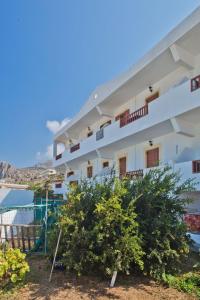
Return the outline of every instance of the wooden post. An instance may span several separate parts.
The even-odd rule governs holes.
[[[58,250],[59,245],[62,232],[62,230],[61,228],[59,234],[58,238],[55,252],[52,266],[49,279],[49,282],[51,282],[52,276],[53,271],[55,263]]]
[[[17,240],[18,248],[20,248],[21,247],[20,242],[20,233],[19,226],[16,226],[17,236]]]
[[[117,275],[117,271],[114,271],[113,274],[110,285],[110,287],[114,287]]]
[[[7,229],[7,225],[4,225],[4,229],[5,241],[6,242],[8,238]]]
[[[22,239],[22,243],[23,251],[25,251],[25,243],[24,232],[24,228],[25,227],[21,226]]]
[[[15,248],[14,236],[13,231],[13,225],[10,225],[11,238],[11,242],[12,248]]]
[[[33,241],[35,247],[36,245],[36,227],[35,226],[32,228],[33,232]]]
[[[47,210],[48,206],[48,189],[46,189],[46,204],[45,219],[45,255],[47,252],[47,222],[48,214]]]
[[[31,248],[30,238],[30,234],[29,227],[27,227],[27,232],[28,246],[28,250],[32,249]]]

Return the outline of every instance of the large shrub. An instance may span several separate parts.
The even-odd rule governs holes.
[[[158,279],[162,278],[165,273],[178,272],[179,264],[189,251],[189,241],[186,234],[186,227],[183,221],[183,216],[188,199],[183,199],[182,194],[194,189],[193,184],[190,180],[180,184],[180,175],[174,172],[167,166],[163,168],[151,170],[142,178],[133,180],[126,178],[121,181],[114,179],[106,180],[101,184],[94,182],[89,184],[86,180],[76,187],[72,188],[68,195],[68,200],[66,205],[62,209],[58,224],[63,230],[61,244],[59,248],[59,258],[61,258],[68,269],[74,270],[78,273],[86,272],[92,270],[100,270],[106,273],[110,274],[115,270],[119,270],[125,272],[129,272],[131,267],[135,270],[137,265],[141,270],[144,266],[144,272]],[[52,243],[50,248],[54,249],[56,240],[58,235],[58,230],[56,227],[51,236]]]
[[[123,209],[122,196],[128,192],[123,186],[124,182],[114,181],[112,179],[100,184],[94,181],[93,183],[83,182],[78,187],[73,187],[68,195],[68,200],[67,205],[63,206],[59,220],[59,224],[62,229],[62,238],[59,252],[59,256],[68,270],[73,270],[80,274],[90,271],[99,270],[105,274],[111,274],[114,270],[118,271],[129,272],[131,264],[135,264],[141,269],[143,265],[141,258],[143,254],[141,247],[141,241],[138,232],[138,225],[135,220],[136,216],[133,204],[129,203],[129,209]],[[57,235],[55,230],[54,237]]]
[[[29,272],[29,268],[28,264],[25,260],[26,255],[21,252],[20,249],[17,249],[7,248],[4,250],[0,250],[0,287],[2,287],[10,283],[15,284],[23,280],[27,272]]]
[[[183,221],[183,216],[185,212],[185,206],[190,200],[181,196],[185,193],[194,190],[194,185],[192,181],[188,180],[182,183],[180,181],[180,174],[173,172],[170,167],[167,166],[160,169],[154,169],[150,171],[141,179],[134,181],[127,180],[125,185],[129,193],[125,196],[127,203],[133,199],[137,199],[135,203],[137,218],[139,225],[139,230],[142,235],[143,245],[143,250],[145,254],[143,258],[145,271],[153,277],[160,278],[166,273],[177,272],[181,261],[189,252],[189,242],[186,234],[187,228]]]

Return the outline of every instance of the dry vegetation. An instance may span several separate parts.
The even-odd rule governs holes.
[[[63,299],[76,300],[105,300],[109,299],[136,300],[172,300],[176,299],[177,300],[196,299],[195,297],[179,292],[176,290],[171,288],[167,288],[161,285],[156,284],[155,282],[143,277],[119,277],[115,287],[111,289],[108,286],[109,282],[107,280],[95,277],[89,277],[85,276],[78,278],[72,275],[70,276],[61,271],[56,270],[53,276],[51,284],[48,282],[48,278],[50,270],[50,265],[48,260],[42,257],[37,256],[30,259],[29,260],[31,271],[27,278],[27,283],[25,287],[16,290],[12,293],[0,295],[1,300],[37,299],[42,300],[52,300],[50,299],[59,300]]]

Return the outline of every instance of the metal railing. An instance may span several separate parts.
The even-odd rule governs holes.
[[[96,132],[96,141],[97,141],[103,138],[104,136],[104,129],[103,128],[101,129],[100,130]]]

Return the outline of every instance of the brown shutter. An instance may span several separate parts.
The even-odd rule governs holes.
[[[92,166],[88,166],[87,169],[87,177],[90,178],[93,176],[93,167]]]
[[[119,159],[119,172],[120,176],[124,176],[126,173],[126,157],[123,157]]]
[[[147,160],[147,168],[149,168],[154,167],[159,165],[159,148],[154,148],[156,149],[149,150],[146,152]]]

